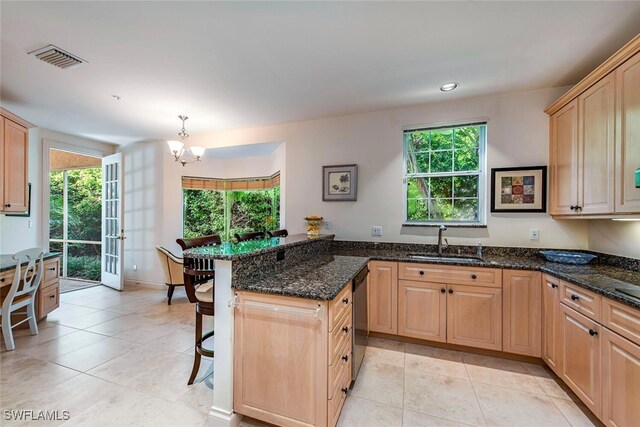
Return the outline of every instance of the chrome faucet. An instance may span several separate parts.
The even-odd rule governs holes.
[[[443,248],[447,248],[448,246],[448,242],[446,238],[443,239],[443,234],[447,229],[446,225],[441,225],[439,228],[438,237],[438,241],[437,246],[438,256],[442,256],[443,254]],[[444,244],[443,242],[444,239]]]

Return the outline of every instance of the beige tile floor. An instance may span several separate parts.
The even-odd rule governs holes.
[[[37,425],[126,426],[209,426],[208,412],[211,405],[213,362],[204,360],[197,383],[192,386],[186,384],[192,366],[194,309],[178,289],[170,307],[162,290],[129,287],[121,293],[101,286],[68,293],[61,296],[61,307],[41,322],[39,336],[30,336],[26,330],[16,331],[16,351],[7,352],[3,343],[0,355],[0,405],[1,409],[69,410],[70,420],[63,422],[38,422]],[[372,338],[357,382],[346,402],[338,425],[342,427],[446,426],[592,426],[598,424],[589,417],[589,413],[546,367],[460,352]],[[0,426],[29,424],[6,420],[0,413]],[[246,418],[241,425],[255,427],[265,425]]]

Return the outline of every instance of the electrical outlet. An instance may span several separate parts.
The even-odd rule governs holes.
[[[29,229],[33,229],[35,228],[35,224],[33,220],[29,219],[28,223],[28,227]]]
[[[537,229],[530,229],[529,232],[530,239],[531,241],[535,241],[539,240],[539,230]]]
[[[323,228],[327,230],[332,228],[332,224],[330,220],[325,220],[327,219],[323,220]]]
[[[383,229],[382,226],[372,226],[372,236],[374,236],[378,237],[382,236]]]

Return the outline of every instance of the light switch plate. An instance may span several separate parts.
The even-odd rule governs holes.
[[[383,230],[382,226],[372,226],[372,236],[374,236],[378,237],[382,236],[382,232]]]

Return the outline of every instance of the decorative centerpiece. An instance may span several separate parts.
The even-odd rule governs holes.
[[[319,228],[321,225],[323,221],[323,217],[315,216],[309,216],[304,218],[307,222],[307,235],[310,236],[314,236],[314,237],[319,235]]]

